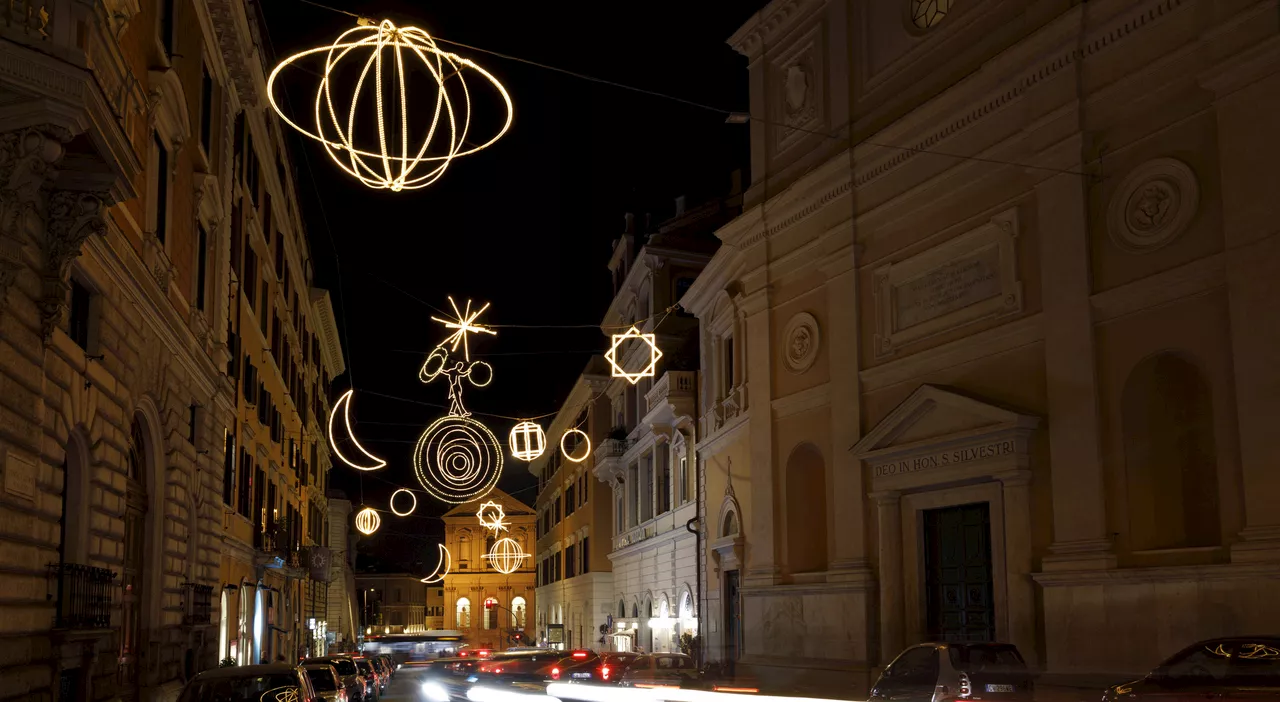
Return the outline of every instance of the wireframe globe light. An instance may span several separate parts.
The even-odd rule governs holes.
[[[381,519],[377,511],[369,507],[365,507],[356,514],[355,521],[355,526],[357,530],[366,535],[370,535],[377,531],[380,526]]]
[[[519,569],[525,559],[530,557],[529,554],[524,553],[518,542],[509,537],[497,540],[485,556],[495,570],[503,574],[509,575]]]
[[[524,421],[514,426],[509,434],[509,443],[513,457],[517,459],[529,462],[535,460],[544,453],[546,440],[545,433],[537,423],[529,421]]]
[[[291,127],[322,144],[330,157],[338,166],[370,188],[398,191],[427,187],[441,177],[453,159],[475,153],[493,144],[507,132],[514,116],[510,95],[494,76],[470,60],[442,49],[426,31],[415,27],[398,27],[386,19],[377,24],[362,19],[357,27],[345,31],[330,45],[308,49],[286,58],[272,70],[267,82],[267,95],[273,109]],[[273,86],[281,71],[301,58],[324,53],[321,78],[312,103],[314,129],[304,128],[280,109]],[[491,85],[501,97],[507,111],[496,134],[484,142],[472,135],[472,88],[467,81],[469,76],[474,84]],[[428,77],[410,92],[410,77],[424,71]]]

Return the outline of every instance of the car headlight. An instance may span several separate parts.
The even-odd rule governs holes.
[[[449,702],[449,697],[448,693],[442,685],[435,681],[427,681],[422,684],[421,689],[423,695],[428,702]]]

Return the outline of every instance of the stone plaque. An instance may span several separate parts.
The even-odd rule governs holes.
[[[1022,310],[1022,287],[1017,275],[1016,246],[1018,221],[1016,209],[1010,209],[993,217],[985,224],[907,259],[880,267],[875,272],[874,282],[876,330],[874,348],[876,357],[892,356],[905,344],[948,331],[974,321],[1018,313]]]
[[[993,243],[973,254],[951,262],[893,288],[895,318],[899,328],[904,329],[936,318],[1001,294],[998,247]]]
[[[37,464],[11,450],[6,452],[4,468],[4,486],[6,493],[31,500],[35,500]]]

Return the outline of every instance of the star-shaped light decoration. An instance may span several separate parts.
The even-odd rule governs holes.
[[[442,319],[432,316],[432,320],[443,324],[446,328],[456,330],[440,345],[451,344],[450,351],[456,351],[459,345],[463,347],[465,360],[470,361],[469,354],[468,333],[485,333],[491,335],[496,335],[495,331],[474,322],[488,307],[490,303],[486,303],[473,313],[471,309],[472,301],[468,300],[464,309],[460,311],[455,301],[450,295],[449,300],[455,316],[452,320]]]
[[[501,505],[493,501],[488,501],[481,505],[476,515],[481,526],[492,530],[496,533],[502,530],[507,530],[508,527],[505,521],[505,512]]]
[[[605,356],[611,367],[611,377],[624,378],[634,385],[642,378],[655,376],[657,362],[662,358],[663,354],[656,344],[656,338],[653,333],[643,334],[633,325],[626,333],[620,335],[616,334],[612,335],[612,346]],[[648,365],[637,373],[629,373],[622,366],[618,356],[619,347],[629,339],[638,339],[648,345],[650,349]]]

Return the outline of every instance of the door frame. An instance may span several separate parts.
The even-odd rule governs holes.
[[[903,495],[901,501],[904,594],[906,633],[906,645],[927,641],[927,609],[924,585],[924,511],[984,502],[988,504],[989,515],[995,637],[998,642],[1009,642],[1008,583],[1006,569],[1004,512],[1002,483],[993,481],[978,484]]]

